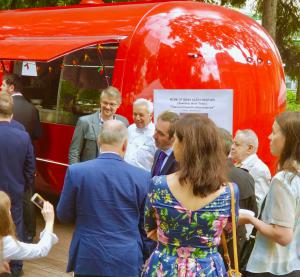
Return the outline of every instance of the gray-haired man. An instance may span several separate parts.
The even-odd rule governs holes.
[[[254,131],[250,129],[244,130],[238,130],[235,135],[234,142],[232,145],[230,154],[232,159],[235,161],[238,167],[246,169],[252,176],[255,182],[255,193],[258,207],[259,209],[264,198],[269,190],[271,175],[269,169],[265,163],[257,157],[258,144],[258,140],[257,136]]]
[[[154,156],[156,149],[154,140],[153,136],[155,128],[154,124],[152,123],[153,107],[153,103],[147,99],[141,98],[136,100],[133,104],[133,115],[134,123],[128,127],[128,133],[129,133],[127,150],[124,158],[127,162],[138,167],[140,167],[150,172],[154,160]]]

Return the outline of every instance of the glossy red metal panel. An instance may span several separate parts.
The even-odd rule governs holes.
[[[73,126],[54,124],[46,123],[42,123],[42,136],[35,144],[35,150],[37,159],[37,178],[38,188],[47,191],[51,191],[57,193],[61,191],[68,162],[68,155],[69,147],[74,130]],[[60,164],[54,164],[56,163],[62,163]],[[43,159],[44,161],[39,160]]]
[[[86,46],[92,45],[106,41],[119,41],[125,37],[119,36],[92,36],[90,37],[72,37],[64,39],[58,38],[41,38],[22,38],[18,37],[18,40],[12,39],[0,40],[0,48],[2,49],[0,52],[0,58],[5,60],[24,60],[45,61],[49,61],[60,57],[75,50],[82,48]]]
[[[148,4],[130,5],[130,9],[127,5],[110,6],[112,5],[102,5],[90,7],[86,6],[80,7],[80,6],[64,8],[18,10],[10,11],[0,11],[0,59],[41,60],[50,60],[72,50],[110,38],[117,39],[121,39],[131,34],[141,17],[153,6],[157,4]]]
[[[192,2],[169,2],[156,6],[142,19],[130,40],[130,41],[122,85],[123,100],[122,113],[131,115],[133,98],[143,97],[152,98],[153,89],[165,88],[172,89],[234,89],[234,130],[246,128],[251,128],[258,134],[260,143],[259,154],[270,166],[274,160],[269,153],[269,143],[267,137],[270,131],[274,116],[285,109],[285,88],[284,75],[278,50],[270,37],[259,24],[250,18],[238,12],[221,7]],[[199,57],[193,58],[194,53]]]

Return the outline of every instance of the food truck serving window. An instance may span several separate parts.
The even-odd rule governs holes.
[[[45,122],[71,125],[75,125],[79,116],[92,113],[98,109],[99,105],[99,95],[102,90],[111,84],[118,43],[103,43],[100,45],[93,45],[71,53],[50,62],[14,61],[13,72],[22,77],[23,85],[23,94],[28,99],[39,109],[41,121]]]

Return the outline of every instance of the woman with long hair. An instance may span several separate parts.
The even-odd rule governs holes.
[[[58,240],[56,236],[53,232],[54,218],[55,218],[53,206],[49,202],[45,201],[43,208],[41,212],[44,218],[45,222],[45,227],[40,236],[40,240],[38,243],[34,244],[25,243],[18,241],[15,235],[15,226],[13,222],[10,210],[11,206],[11,202],[9,196],[4,192],[0,190],[0,235],[1,253],[0,253],[2,261],[17,260],[24,260],[33,259],[41,257],[45,257],[49,252],[51,248]],[[5,271],[5,262],[4,265],[4,269],[0,269]]]
[[[285,276],[296,277],[300,276],[300,173],[300,112],[285,112],[278,115],[273,123],[272,132],[269,137],[270,141],[270,150],[272,154],[278,158],[278,170],[276,174],[272,179],[269,193],[266,197],[264,208],[261,215],[261,220],[247,215],[240,215],[239,223],[244,224],[248,223],[253,224],[257,231],[255,244],[247,265],[247,271],[246,276],[250,277],[255,276],[265,277],[274,276]]]
[[[218,251],[222,231],[225,226],[230,230],[231,212],[231,197],[230,188],[225,185],[226,179],[226,157],[223,148],[223,142],[217,127],[208,117],[199,115],[184,115],[175,124],[175,141],[173,147],[174,155],[180,166],[180,170],[173,174],[165,176],[157,176],[152,179],[152,184],[147,199],[145,211],[145,227],[148,237],[158,241],[156,248],[146,263],[143,272],[143,276],[227,276],[222,258]],[[236,204],[236,213],[238,208],[238,188],[234,185]]]

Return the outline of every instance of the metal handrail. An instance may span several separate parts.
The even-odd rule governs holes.
[[[52,160],[39,158],[40,157],[36,157],[36,160],[49,163],[53,164],[60,165],[68,167],[70,165],[63,163],[57,162]]]

